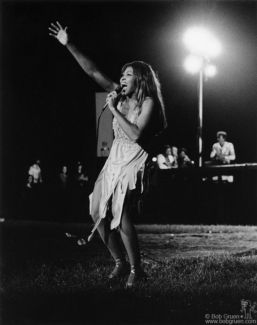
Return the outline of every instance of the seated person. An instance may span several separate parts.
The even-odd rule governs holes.
[[[172,167],[173,162],[174,164],[174,159],[172,155],[171,147],[168,145],[164,145],[163,148],[162,153],[157,155],[157,165],[159,169],[171,169]]]
[[[217,138],[218,142],[213,145],[211,154],[210,155],[212,161],[206,162],[205,163],[206,166],[215,165],[220,165],[229,164],[236,159],[234,147],[234,145],[230,142],[225,141],[227,137],[227,133],[223,131],[219,131],[217,134]],[[218,182],[224,182],[233,183],[234,179],[233,175],[221,175],[219,176],[214,176],[213,175],[212,180]]]
[[[187,150],[185,148],[181,148],[179,151],[178,162],[178,167],[188,167],[193,165],[193,163],[189,157],[187,155]]]
[[[172,168],[178,168],[178,148],[174,146],[172,146],[171,149],[171,154],[174,160],[172,164]]]
[[[230,142],[225,141],[227,137],[227,133],[220,130],[217,134],[217,138],[218,142],[213,145],[211,154],[210,155],[211,159],[214,164],[230,164],[232,160],[233,161],[235,160],[236,156],[235,157],[235,152],[233,144]]]

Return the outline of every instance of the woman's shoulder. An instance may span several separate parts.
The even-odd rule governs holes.
[[[148,102],[154,102],[154,101],[153,97],[148,96],[146,97],[145,98],[143,102],[143,103]]]
[[[151,97],[146,97],[143,101],[141,107],[141,109],[145,107],[145,108],[149,108],[154,107],[154,105],[155,103],[153,98]]]

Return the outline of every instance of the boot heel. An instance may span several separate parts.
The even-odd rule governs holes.
[[[109,276],[109,279],[111,279],[123,277],[128,275],[130,270],[129,267],[128,263],[127,263],[126,259],[115,259],[116,265],[114,269]]]
[[[131,272],[129,276],[128,280],[126,284],[126,288],[131,288],[135,286],[137,284],[142,283],[147,281],[147,276],[145,272],[140,268],[142,267],[136,268],[132,267],[131,270]]]

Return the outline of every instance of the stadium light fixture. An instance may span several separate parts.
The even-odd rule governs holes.
[[[209,31],[203,28],[199,27],[195,27],[190,29],[185,33],[184,38],[184,42],[185,44],[188,48],[191,53],[199,55],[209,57],[207,58],[218,56],[221,52],[221,45],[219,41],[213,36],[211,34]]]
[[[215,66],[210,63],[210,58],[214,57],[220,54],[222,50],[220,42],[207,30],[201,27],[195,27],[188,30],[184,35],[183,41],[186,46],[189,50],[191,54],[185,61],[184,66],[187,71],[193,74],[198,73],[199,75],[199,104],[198,109],[199,113],[198,126],[198,149],[199,159],[198,166],[202,168],[202,136],[203,114],[203,74],[207,77],[213,77],[217,71]]]
[[[197,73],[201,70],[203,63],[203,61],[201,57],[193,55],[190,55],[185,61],[184,66],[187,71],[193,74],[196,73]]]
[[[215,66],[211,64],[207,64],[204,69],[204,73],[206,77],[214,77],[216,75],[217,71],[216,66]]]

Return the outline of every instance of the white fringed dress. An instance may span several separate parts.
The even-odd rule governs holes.
[[[112,200],[112,210],[113,218],[111,224],[111,229],[116,228],[120,223],[125,196],[128,189],[132,190],[136,188],[138,174],[139,170],[142,173],[141,178],[141,191],[143,191],[143,182],[142,182],[145,163],[148,156],[148,153],[136,142],[131,140],[125,133],[115,118],[113,120],[114,139],[109,156],[97,179],[95,184],[101,181],[101,188],[99,212],[100,218],[105,218],[107,210],[109,206],[110,200]],[[139,108],[137,105],[133,111],[129,120],[132,124],[137,124],[139,113]],[[91,207],[92,199],[94,192],[90,196],[90,215],[92,210]],[[121,103],[119,103],[118,110],[121,111]]]

